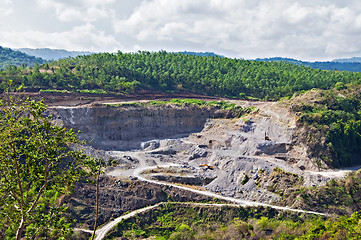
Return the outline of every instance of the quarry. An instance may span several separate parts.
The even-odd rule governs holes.
[[[207,106],[199,106],[191,104],[179,105],[170,103],[154,104],[139,104],[135,102],[98,102],[94,104],[80,104],[76,106],[50,106],[49,111],[54,117],[54,122],[81,132],[78,137],[87,141],[86,152],[101,157],[109,163],[104,175],[123,180],[136,180],[141,176],[151,181],[176,184],[199,190],[212,192],[224,196],[275,205],[281,196],[270,189],[276,184],[283,189],[293,188],[295,184],[306,186],[314,186],[323,185],[332,178],[343,176],[347,171],[333,171],[317,164],[307,156],[307,145],[299,140],[300,130],[297,126],[297,117],[289,111],[289,107],[279,102],[229,101],[243,109],[252,109],[238,117],[230,110]],[[292,179],[275,177],[274,172],[281,171],[291,174]]]

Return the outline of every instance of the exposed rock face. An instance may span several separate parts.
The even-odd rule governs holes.
[[[230,113],[227,111],[222,111],[214,108],[190,106],[186,107],[180,107],[173,105],[125,107],[114,107],[103,105],[101,106],[52,108],[53,113],[61,119],[66,127],[81,131],[80,138],[89,141],[92,146],[105,150],[125,150],[140,147],[141,142],[147,141],[152,139],[173,138],[192,133],[201,131],[209,118],[226,117]]]

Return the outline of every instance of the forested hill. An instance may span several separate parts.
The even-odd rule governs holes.
[[[283,61],[291,63],[298,65],[302,65],[317,69],[328,70],[348,71],[357,72],[361,72],[361,62],[357,61],[360,58],[352,58],[355,60],[349,59],[351,60],[342,59],[324,62],[312,62],[302,61],[290,58],[286,58],[274,57],[276,58],[255,59],[258,61],[268,61],[266,62],[274,61],[279,62]]]
[[[30,56],[24,53],[18,51],[14,51],[8,48],[4,48],[0,46],[0,69],[4,69],[8,67],[9,66],[20,66],[23,64],[26,66],[32,66],[37,62],[38,64],[42,64],[46,62],[45,60],[32,56]]]
[[[108,53],[96,54],[68,59],[64,59],[47,64],[40,68],[34,67],[30,72],[12,68],[0,73],[0,79],[3,83],[10,79],[17,85],[24,84],[25,88],[31,88],[79,90],[96,90],[102,92],[131,92],[141,88],[153,89],[165,91],[189,91],[197,93],[238,98],[278,99],[284,96],[290,96],[295,92],[315,88],[328,89],[333,87],[337,82],[350,83],[361,83],[361,73],[326,71],[303,66],[299,66],[284,62],[264,62],[216,57],[203,57],[163,51],[159,52],[152,52],[124,53],[120,52],[113,54]]]

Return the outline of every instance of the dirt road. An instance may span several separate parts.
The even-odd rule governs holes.
[[[154,205],[139,209],[125,215],[119,217],[113,220],[102,227],[100,229],[96,230],[96,236],[95,240],[102,240],[111,229],[112,229],[119,223],[123,220],[125,220],[135,216],[136,215],[143,212],[149,211],[165,203],[159,203]],[[231,206],[235,207],[248,206],[268,206],[273,207],[280,210],[288,210],[298,212],[314,214],[321,215],[327,215],[321,213],[306,211],[291,209],[279,207],[281,208],[279,208],[272,206],[263,204],[253,203],[253,204],[255,205],[250,205],[248,204],[252,204],[252,202],[250,202],[241,200],[237,202],[234,203],[236,204],[218,204],[196,203],[176,203],[178,204],[189,205],[189,207],[200,206]],[[92,230],[84,229],[75,229],[75,231],[81,231],[90,233],[94,233],[93,232]],[[223,199],[225,200],[229,200],[232,198],[228,198],[224,197]],[[183,188],[182,189],[192,190],[193,189]],[[206,192],[201,193],[206,195]],[[198,191],[194,190],[197,192],[201,192],[203,191]],[[212,194],[208,196],[214,196]],[[177,186],[175,185],[169,185],[172,186]]]
[[[145,178],[142,174],[142,172],[160,167],[164,168],[169,167],[176,167],[181,165],[173,163],[162,163],[158,162],[156,165],[152,166],[147,165],[146,161],[141,154],[136,152],[132,152],[131,155],[139,160],[138,166],[130,172],[126,172],[139,180],[148,182],[154,184],[170,186],[184,190],[190,191],[195,193],[211,197],[222,199],[227,201],[232,202],[241,206],[258,206],[271,207],[275,209],[281,210],[312,214],[323,215],[328,215],[326,214],[317,212],[295,209],[273,205],[263,203],[254,201],[243,200],[238,198],[228,197],[208,191],[203,191],[190,188],[171,183],[158,181],[156,180],[152,180]],[[108,175],[115,176],[119,176],[124,177],[121,171],[115,171],[108,173]]]
[[[174,184],[157,181],[148,179],[143,176],[141,172],[159,167],[167,168],[165,167],[172,167],[179,166],[178,164],[168,163],[164,163],[159,165],[153,166],[147,166],[144,159],[140,158],[139,154],[133,154],[137,156],[141,163],[133,172],[133,177],[139,178],[138,180],[156,184],[170,186],[184,190],[190,191],[199,194],[228,201],[234,204],[214,204],[192,203],[181,203],[184,204],[188,204],[191,206],[199,205],[214,206],[240,206],[244,207],[249,206],[257,206],[270,207],[278,210],[295,212],[311,214],[320,215],[326,216],[328,214],[322,213],[289,208],[266,204],[258,202],[250,201],[229,197],[224,196],[211,192],[198,190]],[[164,203],[159,203],[157,204],[140,209],[134,211],[130,213],[117,218],[108,223],[96,231],[96,240],[100,240],[104,238],[109,231],[117,225],[121,221],[132,217],[139,213],[145,212],[153,209],[159,206]],[[77,231],[82,231],[92,233],[92,231],[87,229],[74,229]],[[114,176],[114,172],[112,175]]]
[[[136,214],[151,210],[152,209],[157,207],[162,203],[159,203],[154,205],[140,209],[134,211],[130,213],[117,218],[105,225],[103,227],[96,231],[96,236],[95,240],[102,240],[108,232],[120,222],[123,220],[130,218],[136,215]]]
[[[270,207],[278,210],[291,211],[295,212],[313,214],[326,216],[328,214],[316,212],[303,210],[295,209],[273,205],[271,205],[259,202],[244,200],[231,197],[228,197],[224,196],[211,192],[198,190],[182,186],[170,183],[160,182],[161,181],[151,180],[146,178],[141,175],[142,171],[153,169],[159,167],[157,166],[149,166],[147,167],[139,168],[134,171],[134,177],[138,177],[138,180],[145,181],[149,182],[150,183],[168,186],[170,186],[184,190],[190,191],[199,194],[232,202],[239,205],[244,207],[249,206],[259,206]],[[164,165],[160,167],[167,167]]]

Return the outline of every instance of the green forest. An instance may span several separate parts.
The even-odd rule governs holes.
[[[208,95],[244,99],[276,100],[286,96],[292,96],[294,92],[309,90],[314,88],[327,89],[333,88],[336,83],[361,83],[361,73],[330,71],[326,71],[303,66],[297,66],[293,64],[284,62],[264,62],[226,58],[214,56],[210,57],[193,56],[180,53],[151,52],[124,53],[120,52],[112,54],[104,53],[59,60],[39,66],[35,65],[31,70],[17,67],[10,67],[0,73],[0,79],[2,83],[12,80],[15,87],[23,84],[26,89],[47,89],[76,91],[83,90],[93,90],[103,92],[124,94],[131,93],[140,89],[153,89],[167,92],[188,91]]]
[[[47,61],[40,58],[28,55],[19,51],[14,51],[8,48],[4,48],[0,46],[0,70],[8,68],[10,66],[15,66],[22,67],[22,70],[23,69],[28,66],[33,66],[37,63],[38,64],[43,64]]]

